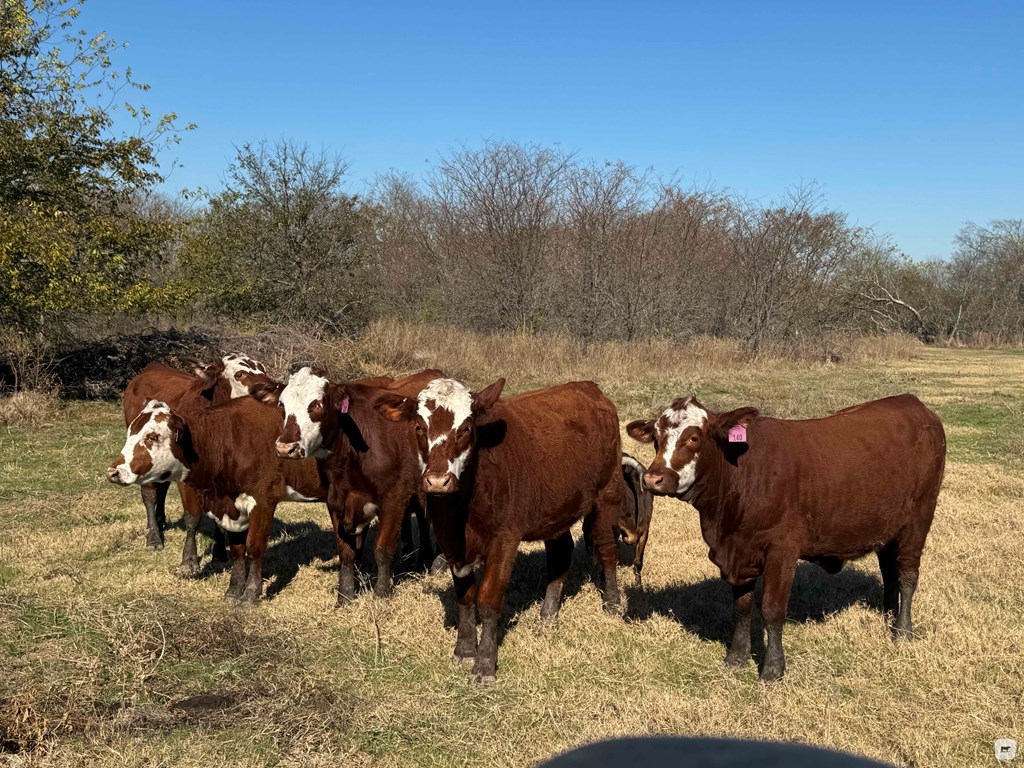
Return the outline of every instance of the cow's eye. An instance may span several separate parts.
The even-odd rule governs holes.
[[[147,434],[145,441],[148,444],[156,444],[160,442],[160,437],[159,433],[152,432]]]
[[[691,445],[699,445],[700,441],[700,440],[699,436],[695,435],[691,435],[688,441]]]
[[[471,428],[469,424],[464,424],[458,429],[457,434],[457,438],[463,438],[469,433]]]
[[[417,422],[415,424],[415,430],[418,435],[422,435],[425,431],[424,427],[421,423]]]

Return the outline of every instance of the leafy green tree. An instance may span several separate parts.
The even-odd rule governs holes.
[[[143,310],[167,301],[167,294],[148,280],[152,265],[163,257],[177,229],[171,218],[139,215],[138,199],[162,180],[156,156],[161,148],[180,139],[176,114],[154,117],[143,107],[123,102],[124,92],[145,92],[149,86],[133,80],[130,69],[115,70],[114,57],[123,46],[103,33],[91,34],[79,27],[83,0],[0,0],[0,324],[24,330],[58,329],[79,313]],[[120,107],[138,122],[136,131],[116,132],[114,117]]]
[[[242,145],[228,171],[227,188],[210,199],[207,209],[192,223],[180,256],[184,289],[193,289],[209,311],[231,319],[264,322],[313,322],[331,331],[347,331],[360,322],[364,314],[358,289],[363,253],[360,246],[368,238],[368,224],[357,199],[342,190],[347,164],[340,158],[285,139],[273,144]]]

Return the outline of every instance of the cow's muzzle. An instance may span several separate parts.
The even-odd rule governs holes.
[[[125,485],[129,484],[123,477],[118,466],[115,465],[108,468],[106,475],[107,480],[112,483],[120,485]]]
[[[643,484],[646,489],[656,494],[672,495],[676,493],[678,486],[678,476],[671,472],[662,470],[648,470],[643,476]]]
[[[276,451],[279,457],[293,459],[299,459],[304,458],[305,452],[299,442],[285,442],[277,441],[275,444]]]
[[[426,493],[433,494],[449,494],[455,492],[458,488],[458,482],[454,474],[450,472],[428,472],[423,475],[423,488]]]

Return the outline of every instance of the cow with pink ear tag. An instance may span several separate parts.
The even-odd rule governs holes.
[[[717,414],[692,397],[679,398],[655,419],[632,421],[626,432],[637,441],[653,445],[657,455],[642,477],[645,487],[653,493],[677,497],[697,508],[710,559],[733,588],[736,628],[725,663],[738,667],[750,661],[750,631],[756,579],[764,577],[762,611],[768,639],[761,679],[778,680],[786,670],[781,638],[797,560],[804,559],[834,574],[848,561],[875,552],[882,572],[885,611],[893,620],[897,637],[912,636],[911,608],[922,550],[931,525],[944,472],[946,447],[942,421],[910,393],[856,405],[821,419],[785,420],[764,417],[752,406]]]
[[[548,585],[540,615],[555,622],[574,546],[570,527],[583,518],[585,537],[598,555],[604,578],[602,596],[605,609],[618,612],[620,599],[616,576],[618,524],[626,492],[622,469],[618,418],[614,406],[593,382],[574,382],[499,400],[505,381],[501,379],[475,393],[454,378],[434,380],[414,398],[386,392],[377,399],[376,406],[387,418],[406,424],[416,443],[422,489],[426,493],[428,518],[453,574],[459,606],[459,618],[455,657],[473,661],[472,679],[489,683],[496,677],[498,625],[503,597],[521,541],[545,541]],[[477,638],[478,610],[482,628]],[[474,571],[481,569],[479,584]]]

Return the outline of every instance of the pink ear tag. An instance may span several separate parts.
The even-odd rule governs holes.
[[[342,413],[348,413],[349,409],[349,399],[346,395],[341,404],[340,411]]]
[[[747,431],[745,425],[737,424],[729,429],[728,434],[728,442],[733,443],[747,443]]]

